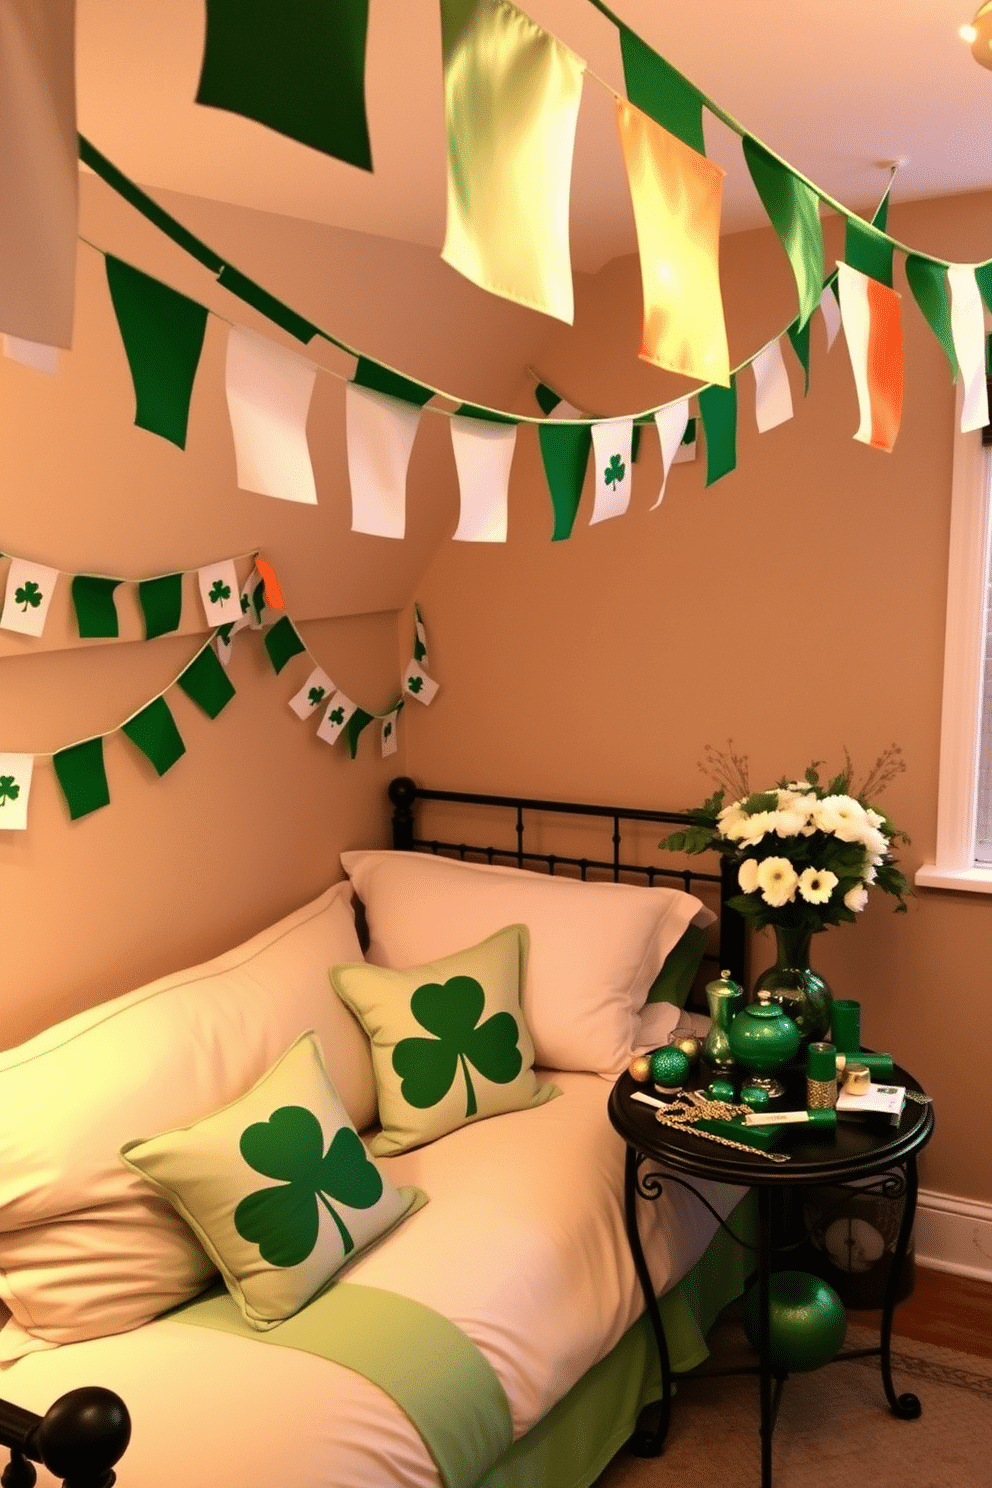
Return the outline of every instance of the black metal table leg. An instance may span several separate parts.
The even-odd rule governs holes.
[[[918,1419],[922,1413],[922,1406],[918,1396],[909,1392],[897,1396],[894,1389],[891,1371],[891,1343],[893,1316],[900,1280],[915,1217],[918,1191],[918,1182],[916,1158],[914,1154],[906,1159],[904,1167],[906,1191],[902,1219],[893,1258],[884,1293],[880,1345],[880,1360],[883,1386],[892,1413],[902,1419]]]
[[[668,1350],[659,1308],[639,1237],[636,1202],[638,1194],[637,1174],[640,1158],[634,1147],[628,1146],[626,1151],[624,1200],[627,1234],[636,1273],[644,1296],[646,1310],[655,1336],[661,1371],[662,1395],[659,1420],[653,1428],[641,1423],[629,1442],[630,1450],[636,1455],[645,1457],[656,1456],[662,1452],[669,1428],[671,1407],[671,1371]],[[652,1185],[658,1189],[653,1198],[661,1194],[660,1181],[655,1177]]]
[[[771,1488],[772,1472],[772,1437],[774,1426],[773,1414],[770,1326],[771,1213],[771,1190],[762,1186],[758,1190],[759,1231],[759,1247],[758,1252],[760,1395],[761,1488]]]

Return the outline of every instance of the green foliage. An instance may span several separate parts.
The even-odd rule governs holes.
[[[21,606],[22,610],[26,612],[29,606],[33,608],[39,607],[43,596],[38,584],[33,581],[27,581],[24,585],[17,588],[14,595],[15,603]]]
[[[523,1059],[517,1046],[518,1026],[510,1012],[497,1012],[479,1026],[485,1003],[484,989],[475,978],[457,975],[443,984],[429,983],[418,987],[411,997],[411,1010],[416,1021],[435,1037],[428,1039],[413,1037],[398,1041],[392,1056],[393,1067],[401,1079],[401,1094],[409,1104],[421,1110],[436,1104],[449,1092],[460,1062],[467,1090],[466,1120],[477,1114],[477,1102],[468,1067],[470,1062],[486,1079],[499,1084],[509,1083],[520,1073]]]
[[[353,1129],[343,1126],[335,1134],[325,1154],[323,1147],[323,1133],[317,1117],[305,1107],[287,1106],[275,1110],[267,1121],[251,1125],[241,1134],[240,1151],[246,1163],[258,1173],[281,1182],[248,1195],[236,1207],[233,1224],[244,1240],[258,1245],[263,1259],[272,1266],[292,1267],[304,1262],[316,1246],[319,1229],[318,1199],[329,1212],[339,1232],[346,1256],[355,1243],[329,1198],[353,1208],[369,1208],[380,1199],[383,1189],[382,1179]]]

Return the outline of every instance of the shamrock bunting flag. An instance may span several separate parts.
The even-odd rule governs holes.
[[[428,676],[416,661],[411,661],[404,675],[403,682],[403,690],[425,705],[429,705],[439,689],[439,684]]]
[[[892,449],[900,427],[903,398],[903,346],[901,316],[901,297],[898,292],[841,262],[838,269],[841,315],[859,402],[860,423],[854,437],[861,442],[888,452]]]
[[[357,705],[339,689],[333,695],[326,709],[323,717],[317,729],[317,737],[329,744],[334,744],[343,731],[350,718],[356,711]]]
[[[289,701],[288,706],[300,719],[305,719],[313,715],[331,696],[336,690],[335,684],[322,668],[316,667],[311,672],[301,688]]]
[[[243,614],[240,599],[239,581],[233,559],[226,559],[199,569],[197,575],[200,594],[207,623],[212,627],[239,621]]]
[[[428,653],[426,631],[419,605],[414,603],[414,636],[413,657],[414,661],[427,663]]]
[[[238,487],[275,498],[310,504],[318,502],[306,433],[307,419],[317,371],[316,365],[296,353],[242,327],[234,326],[229,330],[226,357],[226,394],[235,449]]]
[[[32,780],[34,756],[14,753],[0,753],[0,831],[11,830],[26,830],[28,805]]]
[[[208,312],[206,308],[158,280],[107,253],[104,263],[111,296],[132,377],[136,401],[135,424],[185,449],[191,395],[203,345]]]
[[[591,431],[596,475],[594,504],[590,525],[626,513],[632,489],[632,418],[602,421],[593,425]]]
[[[570,183],[574,138],[586,64],[507,0],[479,0],[473,7],[462,0],[441,0],[447,159],[447,224],[442,256],[447,263],[483,289],[571,323],[574,315],[568,230]]]
[[[368,171],[372,168],[364,89],[369,0],[281,0],[277,7],[268,0],[206,0],[206,42],[196,102],[239,114],[315,149]]]
[[[380,737],[382,758],[386,758],[396,753],[397,749],[397,725],[399,709],[398,707],[387,714],[381,721]]]
[[[42,635],[50,603],[59,575],[58,570],[14,558],[9,566],[0,626],[7,630],[37,637]]]
[[[804,328],[819,302],[824,278],[824,245],[819,216],[819,199],[814,191],[788,167],[751,136],[745,135],[742,142],[745,159],[754,185],[790,262],[795,280],[799,299],[799,329]]]

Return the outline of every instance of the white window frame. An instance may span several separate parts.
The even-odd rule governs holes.
[[[914,878],[917,886],[992,894],[992,867],[975,867],[975,834],[985,640],[985,605],[988,588],[989,523],[992,518],[992,448],[983,448],[981,431],[960,433],[961,387],[959,382],[954,438],[948,579],[935,862],[921,865]]]

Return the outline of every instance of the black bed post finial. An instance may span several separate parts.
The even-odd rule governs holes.
[[[65,1488],[112,1488],[116,1478],[113,1468],[127,1448],[131,1433],[131,1420],[122,1399],[109,1390],[96,1386],[73,1389],[55,1401],[43,1418],[0,1399],[0,1444],[9,1447],[12,1455],[0,1479],[5,1488],[32,1488],[37,1476],[30,1460],[42,1462],[54,1476],[64,1481]]]
[[[392,825],[393,847],[398,850],[410,851],[413,847],[414,825],[413,807],[417,796],[417,785],[410,777],[395,777],[388,786],[388,795],[393,807]]]

